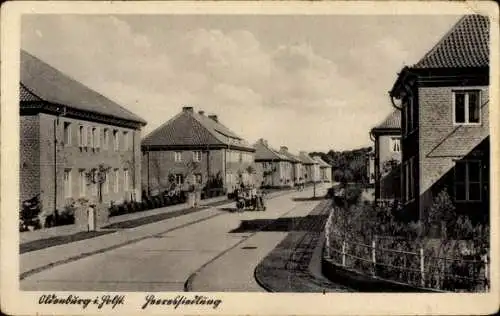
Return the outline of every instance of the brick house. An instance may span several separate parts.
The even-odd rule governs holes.
[[[304,179],[304,170],[302,161],[296,156],[294,154],[290,153],[287,146],[281,146],[279,152],[282,156],[283,155],[289,159],[292,165],[292,185],[294,186]]]
[[[293,160],[286,155],[274,149],[268,144],[267,140],[259,139],[254,145],[255,151],[255,160],[257,176],[262,186],[279,187],[293,186]]]
[[[244,140],[230,130],[219,121],[217,115],[205,115],[204,111],[195,112],[193,107],[183,107],[182,111],[153,131],[142,140],[142,149],[143,155],[142,172],[143,186],[151,195],[167,188],[172,180],[182,186],[197,183],[204,187],[209,179],[220,179],[224,189],[230,192],[242,182],[251,183],[255,173],[254,158],[255,149]]]
[[[332,166],[326,162],[320,157],[322,156],[312,156],[312,158],[316,160],[318,162],[319,168],[319,180],[323,182],[331,182],[332,180]]]
[[[84,198],[97,202],[98,186],[87,179],[85,174],[102,164],[109,169],[102,191],[103,202],[118,201],[135,198],[140,200],[141,181],[140,166],[140,138],[141,128],[146,122],[126,109],[69,77],[27,52],[21,50],[20,77],[20,200],[24,201],[40,194],[42,209],[42,217],[61,209],[72,199]]]
[[[320,169],[319,164],[315,159],[311,158],[307,152],[303,151],[299,152],[299,157],[302,161],[304,166],[304,175],[305,183],[309,183],[318,182],[320,181]]]
[[[468,215],[474,221],[487,221],[489,217],[489,79],[489,21],[487,17],[476,15],[467,15],[460,19],[452,29],[417,63],[411,67],[405,67],[400,73],[390,93],[394,106],[402,109],[402,196],[405,207],[405,214],[412,220],[425,220],[428,208],[432,205],[434,197],[445,188],[456,205],[457,212]],[[400,100],[401,107],[394,99]]]
[[[378,125],[371,129],[370,136],[374,143],[374,171],[375,197],[376,201],[400,200],[401,173],[400,169],[401,157],[401,114],[399,110],[394,110]]]

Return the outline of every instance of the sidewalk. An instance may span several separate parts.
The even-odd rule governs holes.
[[[20,243],[23,244],[34,241],[39,240],[70,235],[75,234],[80,232],[74,224],[72,225],[65,225],[48,228],[27,232],[20,232]],[[115,216],[109,218],[109,223],[107,226],[123,222],[134,220],[145,217],[188,209],[187,203],[180,204],[139,212],[126,214]],[[200,201],[200,206],[210,206],[211,204],[218,203],[222,201],[227,201],[227,196],[221,196]]]
[[[22,280],[30,275],[54,266],[70,262],[140,241],[155,235],[160,234],[201,221],[217,216],[223,215],[228,213],[212,208],[204,208],[203,211],[193,213],[192,216],[178,216],[166,221],[160,221],[147,223],[147,227],[136,227],[119,231],[113,230],[107,230],[100,232],[96,232],[101,235],[92,235],[88,237],[59,244],[23,253],[20,256],[20,276]],[[269,198],[272,198],[289,193],[289,190],[273,192],[269,194]],[[235,202],[226,200],[218,202],[219,206],[224,207],[232,206]],[[166,208],[165,212],[172,212],[179,211],[179,205],[176,209]]]

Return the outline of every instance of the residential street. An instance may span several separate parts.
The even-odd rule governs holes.
[[[113,244],[113,240],[127,241],[124,245],[110,250],[69,261],[30,275],[21,280],[21,290],[96,291],[184,291],[187,280],[191,291],[264,291],[254,280],[254,269],[265,256],[285,238],[288,232],[284,230],[265,231],[264,228],[274,223],[276,219],[290,217],[298,218],[306,216],[321,201],[306,201],[312,194],[312,186],[301,192],[291,191],[267,201],[267,210],[263,212],[246,211],[242,213],[233,213],[234,203],[173,218],[163,221],[125,230],[91,239],[31,252],[21,255],[21,267],[29,265],[29,261],[55,253],[61,253],[70,247],[88,251],[86,243],[96,242]],[[326,184],[316,190],[318,195],[325,195]]]

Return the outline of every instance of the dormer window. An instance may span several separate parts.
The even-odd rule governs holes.
[[[460,90],[453,92],[454,96],[453,99],[454,120],[454,124],[480,124],[480,116],[479,91],[475,90]]]

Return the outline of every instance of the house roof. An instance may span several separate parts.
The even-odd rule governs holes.
[[[145,125],[146,121],[120,105],[64,74],[60,71],[25,51],[21,50],[20,81],[20,102],[38,101],[42,101],[53,104],[62,105],[79,110],[96,113],[117,118],[140,123]]]
[[[279,152],[268,145],[267,141],[263,140],[264,139],[260,139],[254,144],[255,152],[255,159],[256,161],[260,160],[267,161],[275,160],[282,161],[289,161],[289,158],[285,155]]]
[[[400,131],[401,127],[401,114],[400,110],[397,110],[397,109],[392,112],[379,124],[372,129],[372,132],[375,132],[383,130]]]
[[[412,67],[416,69],[441,68],[457,68],[480,67],[489,67],[489,28],[490,24],[487,16],[475,15],[466,15],[459,20],[452,28],[425,56]]]
[[[299,155],[300,158],[304,164],[318,164],[318,161],[317,161],[309,156],[306,152],[302,151],[301,151]]]
[[[313,159],[314,159],[319,163],[320,167],[325,168],[331,168],[332,166],[326,162],[320,157],[322,156],[314,156]]]
[[[281,147],[279,153],[283,155],[288,158],[291,162],[296,162],[294,163],[301,162],[302,162],[298,157],[290,153],[287,149]]]
[[[255,151],[246,141],[237,135],[222,124],[204,115],[195,112],[191,110],[184,110],[179,113],[146,136],[142,141],[142,146],[156,146],[160,147],[177,146],[203,146],[212,145],[219,146],[223,145],[246,149],[250,151]]]

